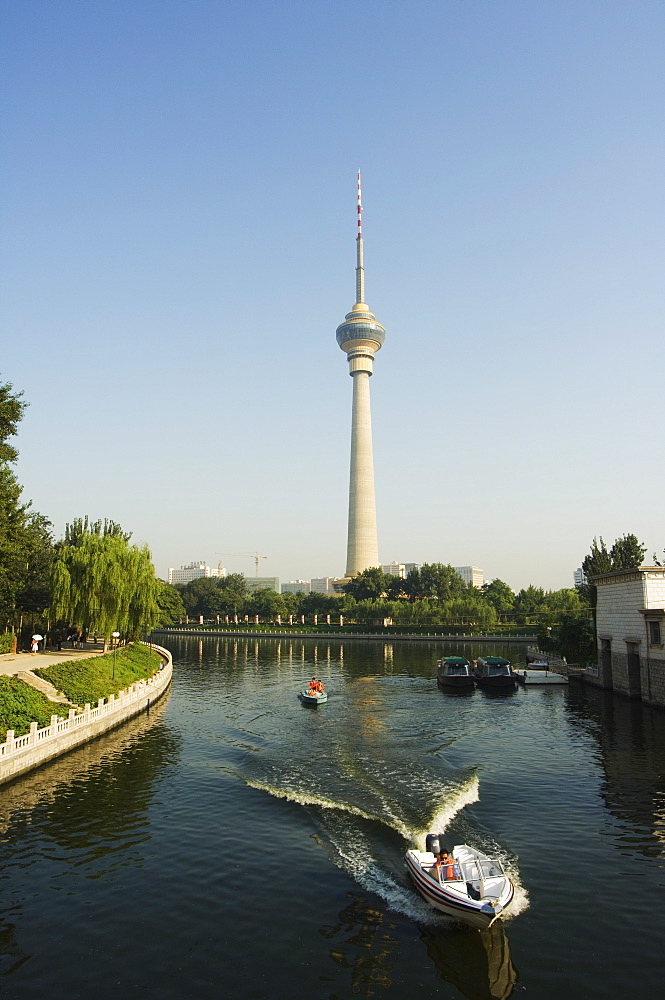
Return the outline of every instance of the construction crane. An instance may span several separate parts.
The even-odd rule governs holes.
[[[259,560],[269,558],[265,555],[262,555],[255,552],[250,554],[244,553],[237,553],[223,552],[217,554],[223,555],[242,556],[252,558],[255,560],[255,576],[258,577]]]

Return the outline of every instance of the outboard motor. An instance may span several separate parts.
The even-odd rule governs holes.
[[[441,852],[440,835],[434,834],[427,834],[426,839],[426,851],[430,852],[437,855]]]

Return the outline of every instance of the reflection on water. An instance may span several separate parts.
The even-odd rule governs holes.
[[[647,856],[665,857],[664,807],[665,803],[665,742],[662,738],[662,713],[637,702],[613,696],[607,692],[574,686],[569,702],[574,724],[582,726],[595,740],[598,748],[598,759],[605,775],[601,792],[609,811],[624,825],[631,849],[638,849]]]
[[[501,922],[497,921],[493,926],[482,931],[450,926],[421,926],[421,939],[440,979],[454,986],[468,1000],[508,1000],[519,977],[512,962],[509,942]],[[330,943],[329,959],[337,971],[347,973],[353,995],[373,996],[379,988],[386,989],[392,985],[399,945],[395,922],[383,910],[373,907],[365,897],[349,892],[349,904],[340,911],[337,924],[320,928],[319,934]],[[320,979],[324,982],[336,982],[337,975],[323,968]]]
[[[7,833],[11,823],[21,820],[31,823],[31,812],[37,807],[48,809],[56,820],[62,811],[63,803],[73,795],[85,796],[87,809],[92,807],[102,822],[110,821],[115,813],[144,806],[151,784],[167,760],[176,761],[179,742],[177,737],[161,726],[170,695],[168,691],[149,711],[131,719],[104,735],[44,765],[32,772],[2,787],[0,793],[0,834]],[[62,831],[66,838],[72,824],[70,815]],[[155,729],[159,729],[159,739],[145,739]]]
[[[9,976],[14,972],[25,962],[29,959],[30,955],[25,953],[18,944],[16,938],[16,928],[14,924],[0,920],[0,977]]]
[[[422,939],[441,979],[455,985],[468,1000],[506,1000],[511,994],[518,977],[512,962],[509,942],[502,924],[498,921],[486,930],[476,930],[424,927],[422,933]]]
[[[329,954],[330,960],[337,969],[348,973],[353,994],[368,996],[374,995],[377,987],[387,988],[391,985],[394,959],[393,952],[398,938],[394,935],[395,926],[383,911],[371,907],[365,899],[349,892],[350,903],[339,913],[339,922],[332,926],[321,928],[319,932],[323,938],[333,942]],[[336,977],[325,970],[320,977],[323,982],[335,981]]]
[[[147,813],[155,782],[167,765],[178,760],[179,740],[163,723],[169,697],[168,693],[147,713],[130,720],[109,733],[57,759],[3,787],[0,802],[0,866],[6,894],[15,900],[13,907],[5,911],[13,922],[0,922],[0,976],[14,974],[31,955],[21,947],[19,927],[24,918],[16,884],[39,885],[71,897],[77,890],[78,880],[110,880],[119,869],[140,865],[142,859],[137,846],[150,837]],[[27,901],[35,894],[30,890]]]

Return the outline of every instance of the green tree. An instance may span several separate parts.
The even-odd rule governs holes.
[[[42,515],[36,512],[28,511],[23,538],[22,570],[19,589],[16,596],[16,610],[25,617],[43,618],[50,604],[50,578],[54,552],[53,539],[50,521]]]
[[[187,583],[181,590],[181,597],[188,616],[202,616],[207,619],[213,618],[221,614],[225,614],[228,606],[219,583],[219,578],[209,577],[199,577]]]
[[[387,597],[392,600],[402,599],[408,597],[405,578],[400,577],[396,575],[387,575],[386,588]]]
[[[249,599],[246,612],[251,615],[257,615],[262,618],[267,619],[272,619],[279,615],[284,615],[286,612],[286,605],[283,599],[283,595],[279,594],[268,588],[261,588],[253,593]]]
[[[99,520],[91,522],[87,515],[83,518],[76,518],[71,523],[66,524],[64,537],[61,544],[75,546],[81,542],[87,534],[92,534],[105,537],[119,538],[128,543],[132,536],[132,532],[125,532],[118,523],[110,519]]]
[[[164,580],[158,579],[157,586],[156,600],[160,615],[159,622],[160,625],[167,625],[182,621],[186,616],[186,610],[183,603],[181,595],[177,588],[173,586]]]
[[[303,598],[300,604],[299,613],[304,615],[323,614],[339,614],[341,606],[348,600],[352,602],[355,608],[355,601],[351,595],[339,596],[312,592]]]
[[[354,576],[344,587],[344,591],[352,596],[358,601],[380,598],[387,591],[391,579],[378,567],[371,567]]]
[[[17,434],[17,428],[27,404],[22,399],[23,392],[14,392],[11,383],[0,384],[0,462],[9,463],[16,461],[19,452],[7,443],[7,439]]]
[[[610,552],[610,556],[613,570],[621,570],[638,568],[642,563],[644,555],[646,551],[646,546],[639,542],[638,538],[633,534],[626,534],[620,538],[616,539]]]
[[[130,546],[122,531],[104,534],[99,522],[87,523],[84,531],[66,534],[75,544],[62,543],[58,546],[52,572],[52,613],[54,618],[65,620],[86,632],[92,630],[102,635],[106,643],[115,630],[133,640],[140,637],[142,630],[151,630],[159,622],[160,612],[157,602],[158,583],[147,547]]]
[[[485,601],[494,607],[495,611],[500,614],[508,614],[512,611],[515,598],[515,594],[507,583],[499,579],[495,579],[490,582],[484,584],[480,592]]]
[[[222,578],[218,581],[223,601],[223,614],[235,614],[241,611],[249,596],[249,592],[244,574],[240,573],[234,573]]]
[[[559,622],[544,635],[539,638],[539,643],[543,649],[553,651],[564,657],[568,662],[582,665],[592,662],[595,658],[595,644],[593,624],[588,611],[585,615],[563,614],[560,618]]]
[[[544,589],[531,585],[527,588],[521,589],[515,597],[514,608],[516,619],[520,624],[532,624],[540,620],[541,613],[545,610],[546,598]]]
[[[423,564],[420,569],[420,597],[435,598],[440,601],[448,601],[455,597],[462,597],[466,592],[466,585],[451,565],[446,565],[439,563]]]

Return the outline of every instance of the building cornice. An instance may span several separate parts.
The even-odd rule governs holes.
[[[622,570],[614,570],[607,573],[596,575],[589,578],[591,582],[597,586],[619,581],[637,580],[649,576],[650,578],[659,577],[665,578],[665,567],[653,566],[641,566],[641,567]]]

